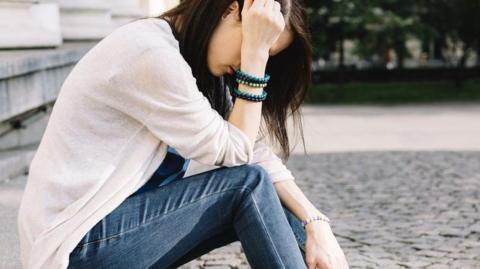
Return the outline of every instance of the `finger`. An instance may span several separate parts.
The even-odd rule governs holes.
[[[283,13],[281,12],[281,8],[280,4],[276,5],[275,6],[275,12],[274,10],[275,14],[275,17],[278,22],[282,24],[285,24],[285,19]],[[277,3],[279,2],[274,2]]]
[[[247,10],[251,7],[253,2],[255,1],[253,0],[244,0],[243,8],[242,11]]]
[[[275,11],[280,10],[280,4],[279,2],[274,0],[273,2],[272,0],[272,11],[277,12]]]
[[[341,257],[343,258],[339,258],[338,261],[339,268],[348,269],[349,269],[349,266],[347,260],[346,261],[345,257]]]
[[[313,268],[326,269],[331,269],[334,267],[331,267],[329,263],[324,262],[324,260],[319,260],[315,262]]]
[[[307,265],[308,269],[316,269],[316,262],[315,257],[311,257],[311,253],[312,252],[308,251],[306,253],[305,261]]]
[[[333,258],[329,261],[331,262],[330,264],[330,268],[339,268],[339,264],[337,260],[338,259]]]
[[[265,2],[266,4],[267,0],[254,0],[251,6],[253,8],[259,8],[265,6]]]
[[[274,18],[275,15],[274,10],[274,0],[267,0],[266,4],[264,8],[265,8],[265,12],[267,13],[269,17]]]
[[[274,7],[272,6],[274,6],[274,2],[276,1],[273,0],[267,0],[267,3],[266,1],[265,6],[266,10],[271,11],[273,11]]]
[[[308,269],[316,269],[316,265],[315,261],[308,261],[306,262],[307,264]]]
[[[327,253],[322,253],[324,254],[314,260],[314,268],[325,269],[329,269],[336,268],[332,266],[332,261],[330,255]]]
[[[328,253],[327,252],[328,262],[328,268],[337,268],[336,265],[335,258],[331,255]]]
[[[275,20],[280,23],[281,22],[281,18],[283,18],[283,15],[281,11],[281,6],[280,2],[276,1],[273,1],[273,7],[272,5],[273,10],[272,11],[274,15]]]

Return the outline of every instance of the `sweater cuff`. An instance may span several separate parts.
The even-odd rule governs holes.
[[[239,150],[241,150],[246,154],[244,160],[247,162],[238,162],[238,165],[247,164],[251,164],[253,163],[254,155],[253,146],[254,146],[247,135],[240,129],[236,126],[228,121],[225,121],[227,124],[231,133],[231,137],[234,137],[239,139],[239,141],[234,141],[238,146]]]
[[[273,183],[276,183],[281,181],[290,180],[295,180],[295,178],[291,172],[290,170],[285,167],[284,166],[282,170],[272,169],[272,168],[265,165],[259,164],[263,166],[269,175],[270,178]]]

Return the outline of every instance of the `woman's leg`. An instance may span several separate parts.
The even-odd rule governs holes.
[[[184,178],[141,194],[129,197],[118,207],[91,229],[71,254],[69,268],[169,268],[201,243],[206,242],[216,235],[233,230],[241,242],[250,265],[254,268],[306,268],[294,234],[276,193],[274,187],[265,170],[257,165],[243,165],[229,168],[221,168]]]
[[[203,255],[208,253],[213,250],[237,241],[239,240],[234,229],[233,228],[225,231],[221,233],[215,235],[199,244],[178,260],[170,266],[172,268],[177,268]],[[305,262],[305,242],[306,236],[305,231],[302,225],[300,220],[290,211],[285,207],[283,207],[287,218],[293,231],[303,258]],[[152,268],[156,268],[154,265]]]

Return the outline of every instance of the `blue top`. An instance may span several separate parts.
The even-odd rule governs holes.
[[[181,156],[173,147],[167,146],[167,153],[164,159],[152,176],[141,188],[137,190],[134,194],[136,194],[150,190],[150,189],[159,187],[169,183],[177,179],[183,178],[188,166],[190,159],[186,159]]]

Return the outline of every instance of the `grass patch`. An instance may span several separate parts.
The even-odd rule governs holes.
[[[480,80],[472,80],[464,83],[463,88],[456,87],[453,82],[449,81],[425,82],[404,82],[382,83],[354,83],[346,84],[341,88],[335,84],[327,84],[313,85],[309,90],[307,103],[338,104],[362,104],[366,103],[375,104],[420,103],[441,102],[480,102]]]

